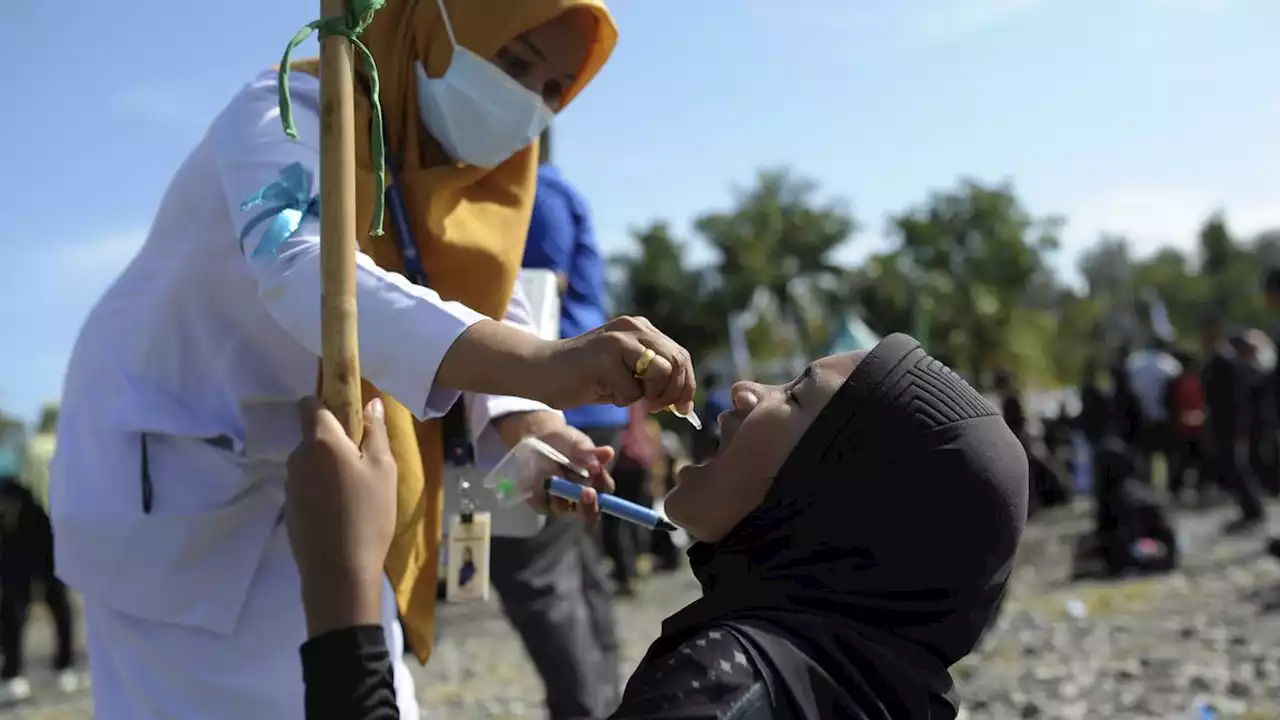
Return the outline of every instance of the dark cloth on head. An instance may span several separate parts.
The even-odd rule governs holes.
[[[906,335],[885,337],[862,361],[814,421],[781,468],[764,502],[717,545],[695,544],[688,555],[702,587],[704,597],[666,620],[645,661],[669,654],[707,627],[728,627],[745,640],[767,674],[774,702],[796,719],[847,718],[854,720],[901,720],[953,718],[959,706],[947,668],[972,650],[994,613],[1005,588],[1026,515],[1029,470],[1022,445],[983,397]]]

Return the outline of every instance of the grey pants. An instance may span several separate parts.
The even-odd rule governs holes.
[[[550,720],[592,720],[609,716],[618,701],[620,681],[618,641],[609,588],[601,566],[602,557],[596,537],[578,517],[549,518],[546,527],[532,538],[493,538],[490,577],[501,599],[503,610],[521,637],[532,662],[543,679]],[[603,432],[586,431],[598,445],[614,444],[619,433],[613,429]]]

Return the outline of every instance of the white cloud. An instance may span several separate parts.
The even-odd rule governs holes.
[[[101,295],[128,264],[143,242],[145,232],[121,231],[102,234],[76,242],[24,246],[11,258],[14,262],[0,266],[0,286],[5,287],[13,301],[0,304],[0,326],[6,327],[23,351],[0,359],[0,402],[6,410],[27,414],[58,394],[64,368],[81,324]]]
[[[982,32],[1004,24],[1047,5],[1050,0],[947,0],[916,7],[910,17],[909,33],[926,41],[943,41],[952,40]]]
[[[108,111],[127,119],[172,127],[185,128],[197,127],[209,119],[203,112],[203,107],[194,108],[194,104],[169,90],[140,84],[136,84],[123,88],[108,99]]]
[[[16,289],[17,304],[8,306],[26,313],[43,313],[49,308],[55,308],[60,322],[69,319],[77,325],[93,303],[126,266],[142,245],[146,233],[131,231],[119,231],[79,240],[39,246],[28,246],[15,255],[13,265],[0,273],[0,284]],[[78,316],[67,319],[67,314]]]
[[[125,231],[104,234],[86,241],[70,243],[59,246],[51,251],[53,266],[62,268],[61,278],[79,285],[99,283],[104,285],[119,274],[142,246],[146,236],[145,232]]]
[[[1222,210],[1233,233],[1239,236],[1250,237],[1262,231],[1280,227],[1280,194],[1249,198],[1222,198],[1212,192],[1189,188],[1133,185],[1113,188],[1076,204],[1065,213],[1069,220],[1064,239],[1065,250],[1072,255],[1077,254],[1104,233],[1115,233],[1128,238],[1136,256],[1148,255],[1168,245],[1187,251],[1196,249],[1198,230],[1206,218],[1216,210]]]

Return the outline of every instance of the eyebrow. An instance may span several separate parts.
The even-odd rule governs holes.
[[[546,62],[547,58],[543,51],[534,43],[526,37],[519,38],[519,42],[540,59]]]
[[[540,47],[528,38],[523,36],[518,38],[518,42],[538,58],[546,63],[547,57]],[[571,84],[576,82],[576,75],[572,73],[566,73],[560,76]]]

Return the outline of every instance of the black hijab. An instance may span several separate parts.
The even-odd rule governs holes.
[[[882,340],[862,361],[816,418],[783,465],[764,502],[717,545],[696,544],[688,551],[692,567],[703,588],[704,597],[667,619],[650,655],[670,653],[697,631],[712,625],[730,627],[747,642],[769,679],[774,697],[798,719],[904,720],[954,718],[958,704],[947,668],[973,649],[1002,597],[1026,515],[1028,471],[1024,448],[986,400],[948,368],[925,353],[914,339],[898,333]]]

